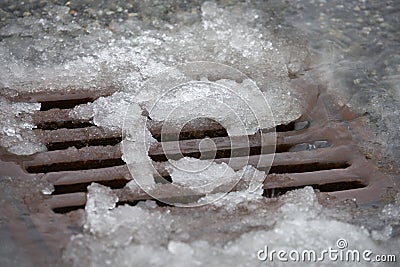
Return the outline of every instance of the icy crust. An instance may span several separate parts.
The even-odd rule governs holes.
[[[247,199],[240,209],[253,209],[253,213],[258,211],[259,216],[247,216],[243,218],[232,227],[232,222],[226,217],[231,213],[240,214],[238,208],[222,212],[226,207],[222,205],[217,209],[198,209],[187,213],[183,212],[172,215],[169,209],[158,209],[151,201],[135,206],[114,206],[117,199],[110,189],[93,183],[89,188],[88,203],[85,210],[86,220],[84,233],[74,236],[64,252],[63,259],[73,266],[165,266],[166,261],[171,266],[265,266],[265,262],[257,260],[257,252],[267,246],[272,250],[305,250],[313,249],[318,252],[330,248],[337,249],[336,244],[338,238],[345,238],[348,244],[348,249],[371,250],[374,254],[389,252],[383,245],[375,241],[367,231],[360,227],[336,220],[332,216],[339,216],[340,210],[331,210],[320,205],[312,188],[308,187],[290,192],[279,199],[277,205],[269,204],[271,208],[269,212],[262,209],[267,203],[261,199],[251,199],[252,205]],[[206,225],[200,237],[194,225],[205,216],[215,219],[212,226]],[[222,243],[212,238],[218,233],[224,235],[228,241]],[[335,263],[328,260],[324,263],[342,267],[344,263],[340,261]],[[280,262],[275,259],[274,266],[286,266],[286,262]],[[310,262],[311,266],[321,266],[321,262]],[[355,266],[360,263],[350,263],[346,266]]]
[[[35,127],[32,122],[31,116],[30,115],[35,111],[40,109],[40,103],[13,103],[2,97],[0,97],[0,146],[5,147],[10,152],[19,155],[28,155],[47,150],[44,145],[40,144],[31,130]]]
[[[186,16],[192,16],[191,21],[183,20],[173,24],[156,17],[149,23],[134,16],[121,21],[113,21],[109,27],[102,26],[97,21],[79,20],[69,15],[67,7],[48,6],[49,12],[43,17],[32,16],[18,19],[0,29],[0,35],[5,39],[1,42],[0,49],[5,65],[1,66],[1,82],[4,87],[16,88],[22,87],[28,90],[33,90],[39,86],[54,89],[74,85],[84,87],[103,86],[109,84],[123,84],[127,82],[138,90],[142,82],[166,67],[185,62],[204,60],[219,62],[238,68],[254,79],[258,77],[258,81],[267,91],[279,83],[283,89],[288,90],[288,69],[293,67],[293,61],[298,63],[296,68],[300,69],[306,65],[307,51],[303,44],[294,45],[276,37],[265,27],[265,23],[271,19],[262,11],[253,9],[250,3],[236,3],[230,6],[222,7],[213,2],[205,2],[199,10],[170,14],[172,20]],[[26,42],[21,40],[21,36],[25,37]]]
[[[271,20],[266,13],[256,9],[249,3],[233,3],[226,6],[218,5],[210,0],[190,10],[169,13],[168,20],[158,14],[154,8],[145,4],[138,4],[137,8],[140,15],[112,21],[107,28],[95,20],[71,16],[69,7],[62,7],[50,4],[44,7],[44,12],[39,18],[39,13],[13,20],[0,29],[0,53],[2,64],[0,64],[0,87],[28,91],[33,91],[45,88],[49,91],[54,90],[63,90],[67,87],[91,88],[116,86],[135,96],[134,102],[140,103],[144,101],[143,96],[159,96],[157,91],[143,87],[146,81],[169,67],[185,62],[200,61],[208,61],[222,63],[240,70],[257,83],[271,106],[276,124],[286,123],[300,117],[300,103],[290,95],[290,83],[289,72],[301,72],[307,64],[308,55],[306,46],[296,41],[290,42],[271,33],[273,29],[266,26]],[[109,127],[120,127],[124,105],[132,100],[128,93],[123,99],[122,95],[99,99],[93,107],[77,108],[76,117],[94,116],[94,124]],[[257,125],[242,116],[244,127],[254,132]],[[231,81],[216,77],[219,84],[234,86],[247,86],[246,81],[238,85],[233,85]],[[232,129],[231,134],[239,134],[238,129]],[[121,100],[120,106],[115,105],[117,98]],[[28,152],[21,141],[21,150]],[[243,112],[236,115],[248,116]],[[153,117],[159,117],[154,110]],[[231,101],[226,104],[238,104]],[[31,148],[31,152],[40,150]],[[232,117],[225,120],[232,122]]]

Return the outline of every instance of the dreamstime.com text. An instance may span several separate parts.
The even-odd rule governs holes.
[[[396,262],[397,258],[395,254],[375,254],[370,250],[367,249],[362,251],[354,249],[347,249],[348,245],[347,241],[341,237],[336,243],[336,247],[332,247],[319,251],[313,249],[297,250],[292,250],[288,251],[284,250],[270,250],[267,245],[262,249],[257,252],[257,258],[261,261],[267,261],[271,262],[275,261],[288,262],[322,262],[326,261],[339,262],[383,262],[391,263]]]

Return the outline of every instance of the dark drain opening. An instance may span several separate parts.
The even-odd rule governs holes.
[[[183,157],[191,157],[199,159],[216,159],[223,158],[238,157],[252,155],[261,155],[261,147],[250,147],[250,149],[247,148],[243,149],[230,150],[230,149],[225,150],[221,150],[206,152],[201,153],[200,151],[178,154],[180,153],[170,154],[149,154],[150,158],[154,161],[159,162],[167,161],[168,159],[177,160],[181,159],[183,155]],[[272,153],[273,151],[271,148],[269,153]],[[286,150],[279,152],[288,152]],[[262,148],[265,150],[267,148]]]
[[[285,124],[279,125],[278,124],[275,128],[276,133],[277,132],[281,132],[294,131],[295,129],[295,123],[297,122],[291,122],[291,123],[284,125]]]
[[[55,163],[48,165],[42,165],[30,166],[26,168],[27,172],[32,173],[47,173],[51,172],[72,171],[83,170],[96,169],[117,166],[123,165],[126,163],[120,158],[113,159],[95,160],[79,161],[71,162]]]
[[[179,135],[179,140],[180,140],[200,139],[209,137],[210,138],[217,137],[221,137],[228,136],[228,135],[227,131],[223,128],[221,129],[210,130],[200,131],[182,131]],[[164,141],[174,141],[175,137],[175,135],[171,135],[165,134],[163,137]],[[161,133],[152,133],[153,137],[154,138],[159,142],[161,142]]]
[[[214,120],[209,118],[196,118],[198,119],[187,122],[181,129],[173,129],[167,130],[163,129],[163,123],[159,122],[153,122],[151,126],[149,123],[148,127],[152,135],[158,142],[173,141],[177,141],[177,136],[180,141],[184,140],[197,139],[202,139],[207,137],[211,138],[216,137],[225,137],[229,135],[226,130],[221,124]],[[176,131],[180,130],[179,135]],[[161,139],[161,132],[163,137],[161,141]]]
[[[74,211],[85,208],[85,205],[79,205],[75,206],[69,206],[54,208],[52,209],[55,213],[62,214],[68,213]],[[133,201],[127,200],[125,201],[118,201],[116,204],[116,206],[120,206],[125,205],[135,206],[139,204],[141,202],[148,201],[146,200],[137,200]],[[150,199],[154,201],[155,201],[157,206],[160,207],[174,207],[171,205],[167,204],[155,199]],[[86,189],[85,193],[87,191]]]
[[[63,214],[77,210],[82,209],[86,208],[85,207],[85,205],[80,205],[78,206],[70,206],[55,208],[52,210],[56,213]]]
[[[62,150],[67,149],[70,147],[74,147],[78,149],[81,148],[89,146],[113,146],[118,144],[122,141],[122,137],[113,137],[109,138],[96,139],[80,140],[75,141],[55,142],[51,142],[45,145],[49,151]]]
[[[37,129],[46,130],[55,130],[64,128],[67,129],[84,128],[94,126],[94,124],[88,121],[74,121],[70,120],[72,121],[64,121],[50,122],[36,123]]]
[[[307,186],[311,186],[314,190],[318,190],[321,192],[327,192],[325,193],[343,191],[355,189],[365,188],[366,186],[359,181],[350,181],[348,182],[341,182],[322,184],[302,185],[304,186],[288,187],[274,188],[264,189],[263,196],[268,198],[277,197],[286,193],[290,191],[303,188]]]
[[[159,162],[167,161],[168,159],[177,160],[181,159],[183,155],[183,157],[191,157],[199,159],[225,158],[227,158],[233,156],[238,156],[240,155],[235,155],[235,151],[233,154],[231,150],[217,150],[216,153],[211,151],[212,152],[207,153],[207,152],[202,154],[202,153],[198,151],[196,152],[185,153],[179,154],[149,154],[150,158],[154,161]],[[258,153],[254,150],[256,149],[250,149],[251,155],[255,155]],[[261,149],[257,149],[255,150],[259,150]],[[209,154],[209,156],[206,155]]]
[[[142,202],[146,201],[148,200],[138,200],[134,201],[120,201],[116,203],[116,206],[120,206],[124,205],[135,206]],[[155,199],[150,199],[154,201],[155,201],[157,206],[160,207],[173,207],[173,205],[167,204]]]
[[[54,191],[51,195],[56,195],[63,194],[81,192],[87,192],[87,187],[93,182],[89,182],[85,183],[74,184],[62,185],[54,185]],[[125,179],[114,179],[116,180],[104,181],[96,181],[96,183],[106,186],[110,187],[112,189],[120,189],[124,187],[129,181]]]
[[[276,125],[275,130],[277,132],[285,132],[302,130],[307,128],[310,126],[310,122],[308,121],[294,121],[287,124]]]
[[[155,182],[158,183],[172,183],[172,177],[169,175],[165,175],[161,177],[159,176],[154,176]]]
[[[228,136],[226,129],[219,123],[209,118],[209,124],[207,129],[195,129],[192,122],[187,128],[186,125],[182,128],[179,134],[179,140],[201,139],[206,138],[220,137],[224,137]],[[284,124],[276,126],[274,129],[269,129],[263,130],[263,132],[270,132],[274,130],[277,132],[285,132],[301,130],[308,128],[310,124],[309,121],[296,121],[285,125]],[[158,142],[161,142],[161,132],[162,124],[149,129],[152,135]],[[163,141],[176,141],[175,134],[165,134],[164,132]]]
[[[350,164],[346,162],[326,163],[314,162],[316,163],[296,164],[280,165],[271,167],[269,173],[272,174],[296,173],[310,172],[326,170],[337,169],[344,169],[350,166]]]
[[[51,101],[42,101],[40,102],[41,106],[41,111],[46,111],[52,109],[69,109],[81,104],[85,104],[89,102],[93,102],[95,100],[92,98],[82,98],[78,99],[70,99]]]

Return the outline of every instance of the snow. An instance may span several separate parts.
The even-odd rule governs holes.
[[[228,214],[240,213],[238,209],[221,211],[224,207],[214,209],[206,208],[198,208],[189,212],[158,208],[152,205],[114,207],[116,199],[108,188],[94,184],[89,187],[88,206],[86,210],[85,232],[73,237],[64,254],[64,259],[73,266],[101,266],[105,265],[120,266],[165,266],[166,261],[171,266],[262,266],[266,264],[257,259],[257,252],[267,246],[271,249],[297,250],[312,249],[319,251],[336,247],[336,243],[339,238],[345,238],[348,243],[349,249],[370,250],[376,253],[385,253],[388,248],[376,241],[366,229],[333,218],[333,212],[337,215],[346,212],[321,206],[318,201],[311,187],[292,191],[280,198],[277,204],[260,199],[252,199],[239,209],[254,209],[259,212],[259,216],[246,216],[237,221],[231,221]],[[217,221],[212,225],[203,225],[202,235],[198,236],[198,224],[202,219],[202,215]],[[274,261],[274,266],[285,266],[285,262]],[[268,204],[271,208],[269,213],[261,208]],[[220,242],[216,235],[223,235],[225,242]],[[311,262],[311,266],[321,266],[319,262]],[[338,261],[332,265],[341,266],[343,262]],[[355,266],[360,263],[351,263],[347,266]],[[97,203],[95,209],[92,203]],[[325,263],[331,263],[328,259]]]

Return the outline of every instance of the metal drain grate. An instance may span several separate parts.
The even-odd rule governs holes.
[[[49,151],[26,157],[17,157],[15,161],[21,165],[30,175],[49,182],[54,185],[54,191],[51,196],[46,197],[40,206],[46,215],[35,216],[35,220],[41,232],[45,233],[46,239],[61,245],[58,238],[48,237],[57,229],[47,223],[49,216],[58,221],[62,221],[64,226],[79,225],[70,211],[84,208],[86,201],[86,189],[89,184],[96,182],[111,187],[117,194],[121,203],[134,203],[152,198],[141,190],[129,191],[123,187],[132,179],[128,169],[122,160],[120,146],[121,132],[94,126],[90,120],[80,120],[70,117],[69,112],[74,106],[92,101],[101,96],[116,91],[112,88],[96,94],[74,90],[59,94],[39,94],[19,96],[19,101],[36,101],[42,103],[42,109],[34,114],[35,134],[47,147]],[[302,117],[287,125],[276,126],[276,152],[274,156],[274,147],[261,147],[261,134],[256,134],[248,137],[250,148],[250,163],[262,171],[269,166],[262,164],[270,161],[274,157],[273,163],[264,183],[264,197],[274,197],[291,190],[309,185],[340,200],[356,198],[358,203],[373,203],[384,199],[393,186],[392,180],[382,173],[359,152],[357,146],[353,142],[349,131],[350,123],[346,120],[348,113],[336,107],[327,95],[320,94],[311,97],[310,106]],[[207,120],[199,125],[194,121],[185,125],[180,134],[180,151],[167,151],[168,156],[172,158],[180,153],[186,156],[200,157],[199,144],[204,137],[212,138],[217,147],[216,162],[229,162],[230,157],[242,157],[249,148],[247,142],[230,149],[230,140],[224,128],[213,120]],[[160,142],[150,148],[149,154],[160,174],[168,179],[169,174],[166,168],[166,157]],[[149,121],[149,129],[153,136],[159,141],[162,123]],[[242,168],[233,161],[230,166],[237,171]],[[187,195],[188,200],[195,200],[202,196],[194,195]],[[266,133],[262,138],[271,138],[275,135]],[[68,233],[64,233],[64,238],[68,237]],[[67,217],[59,214],[67,213]]]
[[[276,127],[277,134],[276,155],[264,185],[264,196],[273,197],[294,189],[309,185],[322,192],[327,192],[339,199],[357,199],[358,203],[376,202],[384,197],[392,183],[388,177],[379,172],[377,168],[367,161],[352,142],[347,122],[341,118],[324,94],[314,100],[315,106],[297,121]],[[43,178],[54,185],[55,190],[52,197],[46,201],[54,211],[62,213],[84,207],[86,200],[85,192],[88,185],[93,182],[109,186],[117,191],[122,202],[132,202],[150,197],[141,191],[135,194],[125,192],[123,186],[132,179],[122,159],[119,144],[121,137],[120,131],[114,131],[95,126],[88,120],[78,120],[70,117],[69,112],[75,105],[92,101],[96,98],[76,93],[71,95],[64,95],[58,99],[54,96],[48,101],[41,100],[43,109],[35,114],[34,121],[38,128],[35,133],[48,148],[48,152],[38,153],[22,164],[29,173],[43,173]],[[243,143],[232,150],[230,140],[224,128],[216,122],[209,120],[199,124],[194,121],[186,125],[180,133],[180,151],[166,151],[169,157],[178,159],[181,152],[184,156],[200,157],[199,144],[203,137],[210,137],[217,146],[216,162],[229,162],[230,157],[243,157],[248,151],[247,136]],[[273,156],[273,148],[261,147],[261,134],[256,134],[248,137],[250,148],[250,163],[262,171],[270,166],[262,164],[270,161]],[[166,167],[166,156],[160,142],[150,148],[149,155],[155,163],[156,168],[161,175],[168,178],[169,174]],[[149,121],[149,128],[154,137],[160,141],[161,123]],[[229,163],[234,170],[244,167],[233,162]],[[205,155],[208,151],[202,151]]]

